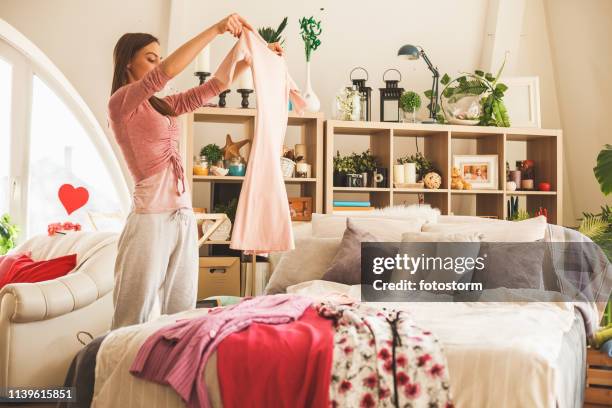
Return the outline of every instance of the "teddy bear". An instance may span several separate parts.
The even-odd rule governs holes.
[[[461,177],[459,169],[455,167],[452,168],[451,183],[451,189],[460,190],[470,190],[472,189],[472,185]]]

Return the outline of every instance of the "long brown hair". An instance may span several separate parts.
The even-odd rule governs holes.
[[[155,42],[159,43],[158,39],[153,35],[145,33],[126,33],[120,38],[115,46],[113,54],[114,60],[114,71],[112,84],[111,95],[115,93],[120,88],[128,83],[127,66],[138,51],[149,44]],[[153,95],[148,100],[156,111],[163,115],[172,116],[176,116],[176,114],[170,105],[165,101]]]

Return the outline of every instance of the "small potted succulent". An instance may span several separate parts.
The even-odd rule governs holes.
[[[333,159],[333,166],[334,172],[333,181],[333,185],[338,187],[342,187],[347,186],[347,174],[355,174],[355,166],[353,161],[350,156],[346,156],[342,157],[338,150],[336,155]]]
[[[407,91],[402,94],[399,101],[400,107],[404,113],[406,123],[407,122],[416,123],[416,114],[417,110],[421,107],[421,98],[416,92],[412,91]]]

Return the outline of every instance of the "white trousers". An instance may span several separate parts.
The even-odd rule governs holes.
[[[195,308],[197,292],[197,284],[199,265],[199,254],[197,242],[197,222],[191,209],[180,209],[175,211],[155,214],[130,213],[118,242],[118,252],[114,273],[115,283],[113,295],[114,311],[111,329],[146,322],[158,312],[165,314],[171,314]]]

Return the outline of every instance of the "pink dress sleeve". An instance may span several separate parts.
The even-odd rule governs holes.
[[[201,107],[209,100],[220,93],[220,83],[216,78],[212,77],[210,80],[199,86],[190,89],[184,92],[165,97],[164,99],[173,109],[177,116],[184,113],[193,111]]]
[[[160,66],[158,66],[150,71],[140,80],[126,85],[118,89],[111,97],[109,101],[109,117],[114,121],[119,121],[128,117],[135,111],[137,107],[156,93],[162,90],[171,77],[164,73]]]

